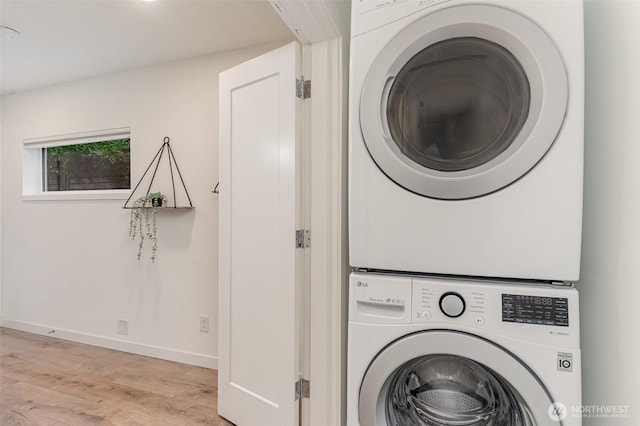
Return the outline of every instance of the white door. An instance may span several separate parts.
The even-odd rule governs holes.
[[[296,247],[295,232],[301,224],[300,191],[301,186],[299,132],[300,102],[296,97],[296,79],[299,75],[300,46],[294,42],[220,74],[220,133],[219,310],[218,413],[239,426],[284,426],[297,424],[298,412],[294,386],[299,374],[298,296],[303,256]]]

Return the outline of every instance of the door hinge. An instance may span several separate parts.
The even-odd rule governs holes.
[[[298,400],[303,398],[307,398],[306,399],[310,398],[310,384],[309,380],[308,380],[301,378],[295,383],[295,399]]]
[[[310,247],[310,230],[296,230],[296,248],[306,248]]]
[[[299,78],[301,79],[296,79],[296,97],[300,99],[306,99],[310,98],[311,92],[311,81],[309,80],[304,80],[304,77]]]

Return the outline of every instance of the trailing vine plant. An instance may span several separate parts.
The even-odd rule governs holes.
[[[155,263],[158,248],[156,219],[157,207],[161,206],[163,201],[166,201],[166,197],[160,192],[155,192],[139,198],[132,202],[129,226],[129,234],[132,240],[139,238],[137,260],[141,260],[144,244],[146,239],[151,240],[151,260]]]

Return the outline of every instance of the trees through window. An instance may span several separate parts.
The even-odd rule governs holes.
[[[43,192],[56,191],[98,190],[123,189],[130,189],[130,138],[118,139],[68,145],[42,147],[43,183]]]

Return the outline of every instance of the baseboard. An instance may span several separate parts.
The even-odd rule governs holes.
[[[75,331],[56,328],[47,326],[0,318],[0,326],[13,329],[47,336],[60,339],[136,354],[212,369],[217,369],[218,359],[214,357],[148,345],[114,339]]]

